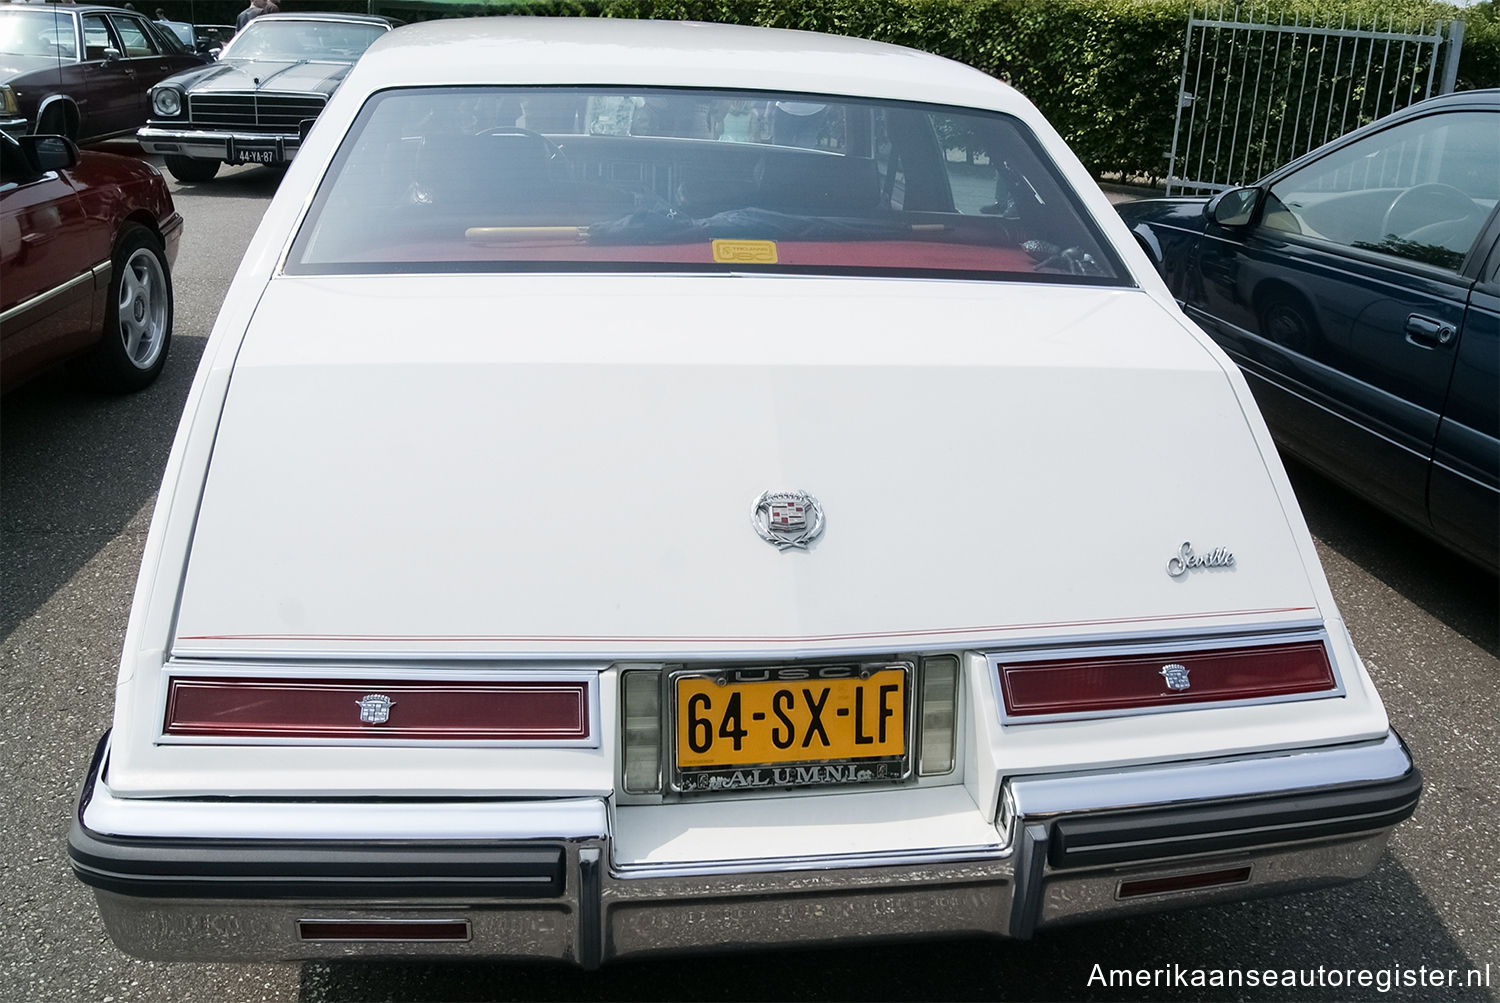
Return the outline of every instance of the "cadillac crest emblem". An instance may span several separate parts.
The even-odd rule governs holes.
[[[380,694],[368,694],[356,701],[360,709],[360,722],[367,724],[384,724],[389,720],[390,710],[395,703],[388,695]]]
[[[1160,672],[1165,681],[1168,688],[1174,691],[1184,691],[1189,689],[1191,685],[1189,678],[1189,669],[1181,664],[1173,663],[1164,666]]]
[[[752,508],[752,523],[760,538],[782,550],[792,548],[805,549],[822,534],[825,521],[821,506],[811,494],[800,491],[764,492],[754,502]]]

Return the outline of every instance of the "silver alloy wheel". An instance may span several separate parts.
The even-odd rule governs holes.
[[[120,282],[117,314],[119,331],[126,357],[136,369],[149,370],[156,362],[166,341],[169,294],[166,279],[158,256],[149,248],[137,247],[123,264]]]

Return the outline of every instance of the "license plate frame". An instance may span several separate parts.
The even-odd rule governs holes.
[[[880,661],[829,665],[778,665],[703,669],[685,667],[668,672],[665,724],[668,787],[676,794],[690,795],[905,781],[911,777],[915,731],[913,704],[914,664],[908,661]],[[747,730],[741,750],[733,750],[732,731]],[[729,706],[737,693],[740,700],[730,728]],[[859,739],[871,748],[871,754],[859,755]],[[716,752],[712,746],[727,737],[730,743]],[[893,682],[900,687],[894,699],[888,688]],[[793,748],[779,744],[790,737]],[[790,693],[778,701],[777,690]]]
[[[276,139],[258,140],[241,140],[231,139],[228,148],[229,162],[233,163],[274,165],[283,162],[284,158],[280,140]]]

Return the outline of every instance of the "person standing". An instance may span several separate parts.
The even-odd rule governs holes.
[[[249,6],[236,17],[236,31],[242,30],[254,18],[265,12],[266,0],[249,0]]]

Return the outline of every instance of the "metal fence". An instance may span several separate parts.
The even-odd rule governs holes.
[[[1254,181],[1265,173],[1338,136],[1428,96],[1453,91],[1465,24],[1460,20],[1427,22],[1371,22],[1305,23],[1302,18],[1255,21],[1255,10],[1220,5],[1189,16],[1179,97],[1167,178],[1167,193],[1214,192]]]

